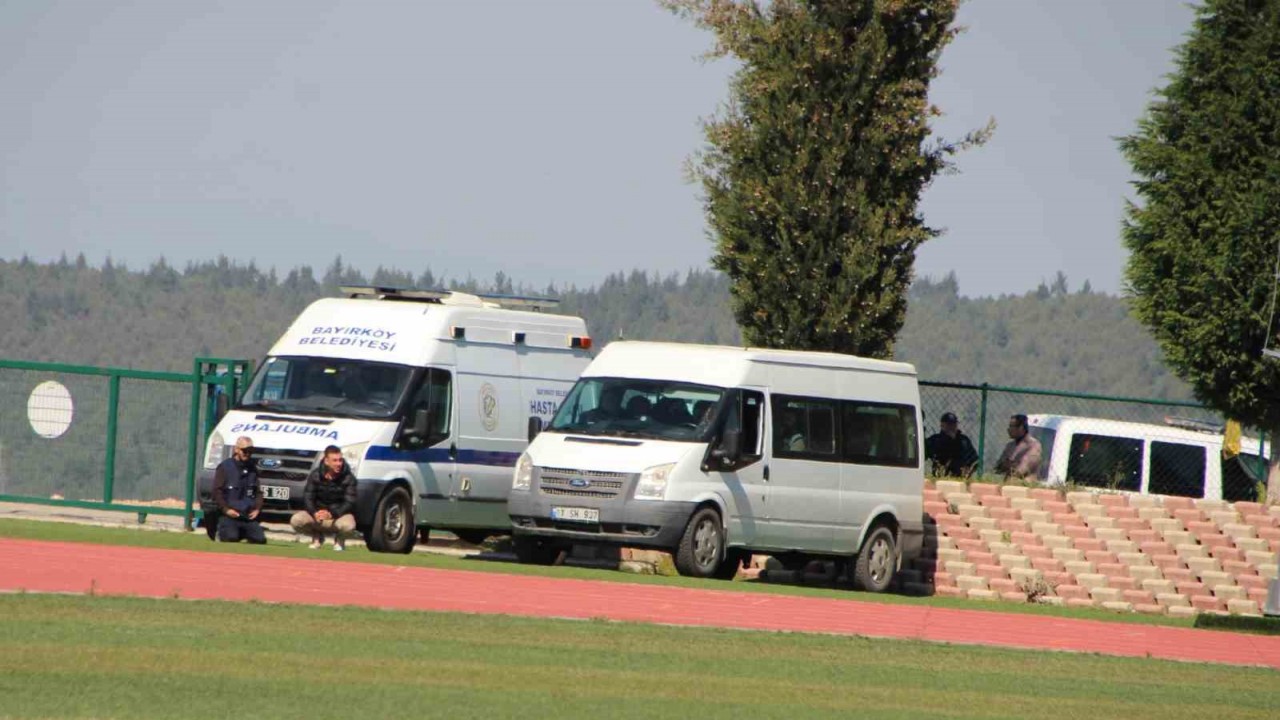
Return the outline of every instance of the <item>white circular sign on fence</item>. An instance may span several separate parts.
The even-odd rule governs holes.
[[[34,432],[42,437],[51,439],[59,437],[67,431],[73,419],[74,408],[72,399],[67,387],[55,381],[45,381],[34,388],[28,400],[27,407],[28,418]]]

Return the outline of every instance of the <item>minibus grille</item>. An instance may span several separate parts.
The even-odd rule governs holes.
[[[540,490],[545,495],[591,498],[610,498],[619,495],[625,487],[629,475],[625,473],[568,469],[562,468],[540,468]]]
[[[282,479],[304,481],[315,465],[319,453],[315,451],[255,447],[253,459],[260,480]]]

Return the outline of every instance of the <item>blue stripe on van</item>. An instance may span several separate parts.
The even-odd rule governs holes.
[[[459,449],[455,460],[450,458],[448,448],[437,447],[412,450],[401,450],[388,446],[371,446],[365,456],[368,460],[425,463],[437,463],[456,462],[460,464],[505,467],[514,467],[521,453]]]

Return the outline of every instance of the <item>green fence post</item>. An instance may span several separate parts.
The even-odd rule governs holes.
[[[103,501],[108,504],[113,501],[115,472],[118,420],[118,413],[120,378],[119,374],[112,374],[109,378],[109,385],[104,472]]]
[[[979,460],[977,473],[980,477],[985,471],[985,438],[987,414],[988,396],[988,383],[985,382],[980,385],[980,410],[979,427],[978,450]]]
[[[193,362],[193,370],[191,378],[191,392],[188,441],[187,469],[185,486],[184,517],[184,530],[191,530],[193,526],[193,511],[195,488],[195,478],[199,440],[199,422],[201,375],[199,360]]]

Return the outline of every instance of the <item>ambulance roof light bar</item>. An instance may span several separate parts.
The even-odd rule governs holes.
[[[463,297],[472,296],[508,309],[535,310],[553,309],[559,305],[560,300],[555,298],[484,293],[471,294],[448,290],[407,288],[384,286],[340,286],[339,291],[350,298],[401,300],[440,303],[454,296]]]

